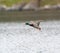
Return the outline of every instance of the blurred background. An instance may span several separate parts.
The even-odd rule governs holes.
[[[41,19],[48,20],[52,20],[56,19],[59,20],[60,18],[60,0],[0,0],[0,21],[20,21],[33,20],[37,20]]]
[[[60,53],[60,0],[0,0],[0,53]],[[33,21],[44,20],[42,21],[41,21],[39,26],[41,27],[41,30],[37,30],[36,28],[31,27],[27,25],[24,24],[26,23],[30,23],[31,19]]]

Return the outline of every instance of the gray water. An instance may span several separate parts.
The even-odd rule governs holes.
[[[3,23],[5,22],[0,22],[0,53],[60,53],[60,21],[56,21],[52,20],[54,21],[45,21],[41,22],[40,27],[41,27],[41,31],[38,30],[32,27],[25,25],[25,23],[23,22],[7,22]]]

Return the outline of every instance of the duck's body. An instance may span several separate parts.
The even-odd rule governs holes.
[[[26,25],[28,25],[40,30],[42,29],[39,27],[40,21],[39,21],[36,23],[32,21],[30,23],[26,23]]]

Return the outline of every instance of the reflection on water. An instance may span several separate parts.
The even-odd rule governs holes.
[[[60,53],[60,21],[43,21],[45,22],[41,22],[40,27],[41,25],[42,30],[40,31],[32,27],[25,25],[25,23],[17,22],[8,22],[2,23],[1,21],[0,26],[0,53]]]

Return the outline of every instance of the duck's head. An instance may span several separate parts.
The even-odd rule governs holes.
[[[29,25],[29,23],[24,23],[27,25]]]

